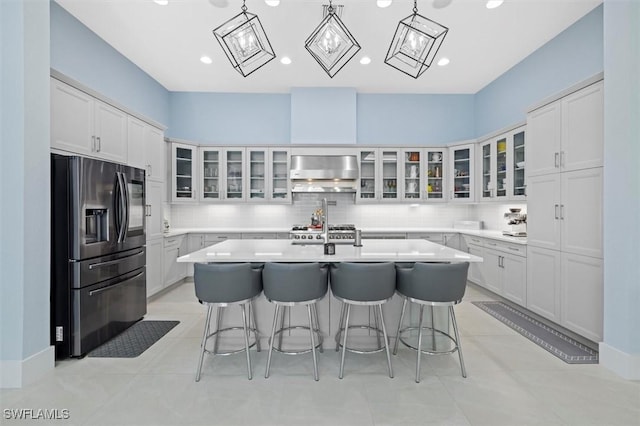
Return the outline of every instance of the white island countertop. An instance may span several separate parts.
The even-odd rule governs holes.
[[[350,244],[335,244],[335,255],[325,255],[323,244],[292,244],[291,240],[277,239],[247,240],[229,239],[222,242],[177,258],[178,262],[194,263],[227,262],[376,262],[386,261],[395,262],[483,262],[482,258],[432,242],[420,239],[395,240],[383,239],[363,239],[363,247],[355,247]]]

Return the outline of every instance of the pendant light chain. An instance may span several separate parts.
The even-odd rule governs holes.
[[[418,12],[417,4],[417,0],[414,0],[414,5],[413,10],[414,14],[417,14]]]
[[[245,2],[246,4],[246,0],[243,0],[242,11],[245,12],[247,11],[247,8]]]
[[[329,0],[329,4],[328,11],[329,14],[333,14],[334,13],[334,9],[332,5],[332,0]]]

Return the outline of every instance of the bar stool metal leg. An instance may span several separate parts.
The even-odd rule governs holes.
[[[320,353],[323,353],[323,339],[322,335],[320,331],[320,327],[319,322],[317,310],[317,303],[313,303],[311,306],[313,317],[314,315],[315,323],[315,331],[317,332],[319,340],[320,345],[319,348]]]
[[[248,375],[248,379],[251,380],[252,378],[252,371],[250,354],[249,347],[249,332],[247,322],[246,308],[244,303],[240,305],[242,312],[243,327],[245,344],[245,349],[247,361]]]
[[[389,343],[386,331],[382,309],[382,305],[378,305],[378,307],[382,329],[383,336],[385,345],[385,349],[388,363],[389,374],[390,378],[393,378],[393,373],[392,369],[390,353],[389,348]]]
[[[420,383],[420,369],[422,346],[422,339],[423,317],[424,305],[420,305],[420,310],[419,318],[418,335],[417,360],[416,363],[416,383]]]
[[[269,377],[270,366],[273,349],[275,334],[277,323],[279,317],[280,305],[276,305],[273,322],[271,335],[269,341],[269,349],[268,356],[265,373],[265,378]]]
[[[381,341],[380,330],[379,317],[378,319],[377,311],[375,306],[369,306],[369,312],[371,312],[372,307],[373,309],[374,325],[376,330],[376,334],[378,347],[382,347]]]
[[[408,299],[404,298],[400,317],[394,346],[393,353],[395,356],[397,353],[398,345],[400,337],[400,333],[401,327],[405,312],[405,309],[407,304],[407,300]]]
[[[434,306],[430,306],[431,317],[431,321],[432,341],[432,345],[433,351],[436,351],[436,338],[435,333],[436,327],[435,329],[434,315],[434,311],[435,307]]]
[[[216,310],[217,311],[216,318],[216,326],[215,333],[213,350],[213,354],[216,354],[218,351],[218,341],[220,326],[222,318],[222,315],[224,307],[222,306],[218,306]]]
[[[255,318],[255,310],[253,300],[249,303],[249,309],[250,327],[253,327],[255,339],[256,339],[256,351],[259,352],[261,351],[260,340],[260,336],[258,331],[257,324]]]
[[[347,348],[347,339],[349,324],[349,320],[351,305],[347,303],[346,312],[346,318],[343,331],[344,329],[343,343],[340,366],[339,377],[341,380],[343,377],[344,367],[345,355]]]
[[[283,330],[284,328],[285,317],[288,311],[289,311],[289,307],[285,305],[285,306],[282,307],[279,330]],[[279,340],[277,348],[282,349],[283,336],[284,332],[285,331],[281,331],[279,334]]]
[[[317,360],[315,349],[314,328],[312,314],[312,310],[311,305],[307,305],[308,316],[309,322],[309,326],[311,346],[311,350],[313,359],[314,371],[314,378],[317,382],[319,380]]]
[[[336,347],[335,352],[339,351],[340,347],[340,341],[341,333],[344,328],[344,321],[346,313],[346,303],[342,302],[340,317],[339,323],[335,339],[336,343]]]
[[[456,341],[457,351],[458,349],[459,358],[461,366],[461,370],[463,378],[467,378],[466,370],[463,358],[462,351],[459,334],[453,306],[449,306],[449,311],[450,313]]]
[[[202,339],[201,348],[196,376],[195,381],[199,382],[201,376],[201,372],[206,346],[207,337],[209,333],[209,324],[211,319],[213,307],[212,305],[209,305],[207,311],[205,326]]]

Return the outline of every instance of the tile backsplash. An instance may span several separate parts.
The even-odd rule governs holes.
[[[308,224],[312,213],[321,206],[321,200],[323,196],[336,201],[336,206],[329,206],[329,222],[333,224],[352,223],[361,228],[405,228],[410,227],[423,228],[452,227],[454,222],[460,220],[482,220],[486,229],[504,229],[506,222],[503,216],[509,207],[519,207],[526,211],[526,204],[415,204],[393,203],[355,204],[352,194],[296,194],[292,204],[226,204],[170,205],[166,215],[170,222],[172,228],[210,228],[214,227],[279,228],[287,229],[294,224]]]

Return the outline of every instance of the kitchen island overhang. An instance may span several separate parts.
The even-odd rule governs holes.
[[[420,239],[397,240],[381,239],[368,239],[362,241],[362,247],[356,247],[350,244],[335,244],[335,255],[324,255],[323,244],[292,244],[291,240],[281,239],[268,239],[252,240],[230,239],[177,258],[177,262],[190,263],[266,262],[321,262],[326,263],[349,262],[468,262],[473,263],[482,262],[483,258],[432,242]]]

